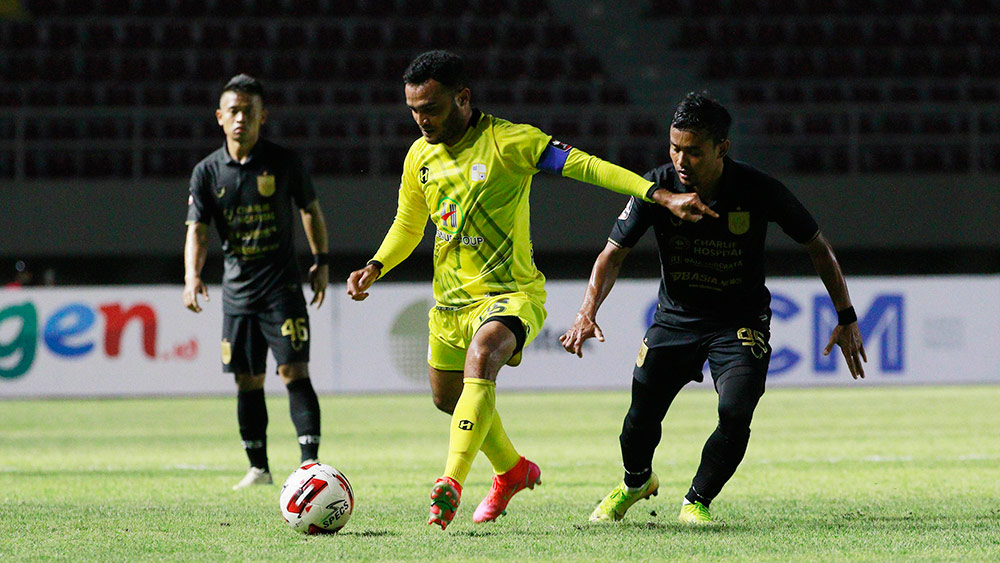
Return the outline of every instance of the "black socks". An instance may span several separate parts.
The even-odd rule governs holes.
[[[320,440],[320,409],[318,399],[310,380],[306,378],[293,381],[286,386],[289,394],[289,404],[290,414],[297,433],[301,456],[301,461],[312,459],[317,459]]]

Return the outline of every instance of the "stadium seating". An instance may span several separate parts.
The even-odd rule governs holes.
[[[850,172],[997,172],[996,140],[969,124],[997,112],[1000,53],[994,42],[1000,31],[1000,3],[995,0],[865,0],[708,0],[650,0],[645,14],[652,20],[671,24],[677,29],[672,46],[680,56],[703,61],[701,72],[716,94],[740,105],[741,130],[752,134],[759,146],[791,155],[783,163],[803,173],[838,173],[844,168],[841,159],[831,159],[819,148],[833,142],[838,152],[850,143],[854,157]],[[983,153],[977,165],[968,153]]]
[[[627,87],[605,70],[598,52],[544,0],[135,0],[23,0],[31,21],[0,21],[0,107],[19,109],[0,141],[0,177],[141,174],[185,175],[197,159],[192,147],[212,147],[218,143],[218,128],[177,124],[204,122],[223,80],[241,71],[264,79],[270,105],[281,108],[270,132],[304,147],[310,165],[323,173],[395,174],[399,165],[374,148],[406,146],[416,133],[412,124],[399,124],[400,76],[413,53],[426,46],[448,47],[465,55],[475,80],[477,101],[491,107],[515,108],[516,116],[595,147],[611,148],[610,157],[644,171],[662,159],[663,124],[647,109],[633,105]],[[740,133],[753,135],[747,149],[765,146],[778,166],[804,173],[884,171],[926,171],[938,163],[952,171],[1000,171],[995,125],[1000,97],[999,1],[995,0],[646,0],[647,21],[673,29],[671,50],[699,63],[699,73],[713,93],[738,109]],[[54,129],[62,108],[98,107],[112,112],[114,126]],[[70,155],[51,156],[40,142],[48,134],[62,136]],[[974,146],[982,154],[975,158],[954,156],[954,148]],[[144,147],[135,167],[130,152],[138,137]],[[346,151],[334,162],[320,162],[335,149]],[[894,145],[862,156],[862,146]],[[603,125],[594,115],[613,112]],[[187,142],[180,147],[156,141]]]

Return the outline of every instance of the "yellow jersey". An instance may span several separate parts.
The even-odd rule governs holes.
[[[554,147],[562,152],[556,169],[564,174],[645,199],[652,193],[651,183],[634,174],[558,142],[534,126],[514,123],[476,111],[463,137],[455,145],[431,144],[421,137],[412,144],[405,159],[399,192],[397,213],[393,225],[373,259],[381,264],[383,276],[413,251],[422,236],[428,216],[435,225],[433,293],[438,306],[461,307],[494,295],[521,291],[544,303],[545,298],[544,277],[534,264],[530,231],[529,196],[532,176],[539,171],[543,154]],[[593,171],[607,171],[609,165],[616,169],[610,179]]]

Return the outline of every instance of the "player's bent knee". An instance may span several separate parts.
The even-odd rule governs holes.
[[[432,397],[435,407],[439,410],[449,415],[453,414],[455,406],[458,398],[450,395],[442,395],[435,393]]]
[[[265,375],[263,374],[254,375],[248,374],[234,374],[234,379],[239,391],[253,391],[264,388]]]
[[[488,379],[494,379],[500,368],[511,358],[513,350],[505,346],[493,347],[479,343],[474,343],[468,350],[466,358],[465,371],[467,377],[480,377]]]
[[[719,405],[718,413],[719,417],[719,427],[725,435],[741,436],[745,434],[749,436],[750,430],[750,426],[754,410],[754,405],[741,402],[732,402]]]
[[[309,378],[308,364],[304,363],[293,363],[287,364],[279,365],[277,369],[278,374],[286,385],[297,380]]]
[[[660,428],[662,418],[657,418],[653,416],[643,416],[636,413],[630,412],[626,415],[623,427],[621,437],[627,437],[634,434],[639,433],[643,434]]]
[[[463,371],[454,371],[440,370],[430,367],[429,378],[433,403],[437,409],[449,415],[453,413],[456,404],[463,390]]]

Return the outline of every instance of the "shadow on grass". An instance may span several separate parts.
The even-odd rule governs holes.
[[[672,521],[659,522],[642,519],[612,523],[582,523],[572,525],[579,532],[591,534],[629,532],[641,534],[650,532],[680,535],[733,535],[758,534],[762,532],[786,532],[809,533],[819,531],[827,533],[840,529],[844,531],[853,530],[860,526],[883,530],[920,528],[935,529],[961,527],[961,522],[995,521],[1000,514],[1000,508],[990,512],[969,514],[966,518],[956,520],[953,516],[938,514],[923,514],[911,511],[903,513],[887,514],[869,513],[857,510],[839,514],[829,514],[819,518],[798,519],[776,518],[763,520],[759,518],[743,520],[717,521],[711,524],[695,526]]]
[[[359,531],[341,531],[335,535],[344,536],[349,536],[365,538],[378,537],[400,536],[400,533],[387,530],[363,530]]]
[[[488,537],[494,535],[494,531],[474,530],[467,530],[456,533],[455,535],[458,535],[472,537]]]
[[[647,522],[620,522],[612,524],[606,523],[591,523],[574,525],[575,529],[582,532],[599,531],[607,531],[616,533],[626,530],[634,532],[648,531],[677,534],[681,533],[707,535],[718,535],[734,531],[733,527],[722,523],[694,526],[678,522],[672,523]]]

